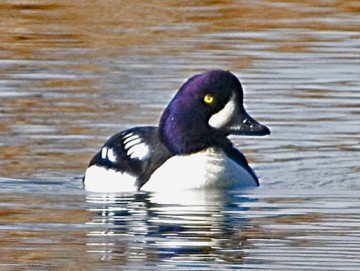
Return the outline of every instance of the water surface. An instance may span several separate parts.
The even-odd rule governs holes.
[[[0,46],[0,236],[0,270],[180,270],[358,270],[360,266],[360,185],[359,181],[360,51],[360,10],[358,1],[210,1],[185,2],[171,1],[120,1],[95,2],[87,1],[6,1],[0,5],[0,32],[2,39]],[[156,124],[162,111],[181,84],[192,75],[213,68],[230,70],[238,75],[245,90],[245,106],[250,114],[271,128],[272,134],[265,138],[231,137],[247,157],[261,179],[261,186],[257,189],[229,191],[199,191],[191,193],[162,195],[146,193],[107,195],[85,193],[82,188],[81,177],[90,158],[107,138],[117,131],[136,125]]]

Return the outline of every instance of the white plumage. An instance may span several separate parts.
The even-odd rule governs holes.
[[[153,173],[150,179],[142,188],[142,190],[151,191],[166,191],[179,189],[214,188],[225,188],[233,186],[255,186],[254,178],[243,168],[232,160],[228,158],[224,152],[215,148],[209,148],[205,150],[197,153],[186,155],[182,155],[174,156],[169,159],[159,168]]]

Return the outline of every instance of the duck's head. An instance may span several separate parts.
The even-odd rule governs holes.
[[[253,119],[245,110],[243,104],[243,91],[240,83],[236,76],[229,72],[220,70],[213,70],[194,76],[184,83],[165,110],[160,121],[160,136],[164,142],[173,153],[179,154],[195,152],[210,146],[215,145],[227,136],[231,134],[236,135],[245,135],[260,136],[270,134],[270,130],[265,126]]]

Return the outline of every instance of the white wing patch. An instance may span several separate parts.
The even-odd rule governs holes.
[[[113,163],[117,162],[117,158],[115,154],[113,149],[105,147],[103,147],[101,151],[101,155],[102,159],[106,159]]]
[[[107,159],[107,154],[108,148],[107,147],[103,147],[101,151],[101,158],[103,159]]]
[[[108,153],[107,156],[109,160],[110,161],[114,163],[117,161],[116,155],[115,154],[113,150],[114,149],[108,149]]]
[[[139,159],[139,160],[143,159],[147,156],[149,152],[149,148],[147,144],[143,142],[143,139],[136,134],[130,133],[124,136],[125,139],[124,142],[124,147],[127,152],[127,155],[132,159]]]

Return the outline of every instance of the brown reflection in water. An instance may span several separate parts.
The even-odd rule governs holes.
[[[48,197],[44,195],[32,196],[25,194],[18,194],[15,198],[13,194],[1,194],[1,198],[2,206],[0,214],[0,270],[7,270],[12,266],[16,270],[20,270],[39,267],[39,270],[44,270],[45,266],[56,268],[50,270],[63,270],[69,268],[74,271],[73,266],[81,260],[81,268],[85,267],[92,261],[86,252],[86,232],[80,228],[76,230],[76,225],[82,225],[89,220],[90,215],[87,210],[80,209],[62,208],[58,201],[63,200],[71,203],[75,198],[64,196],[61,199]]]
[[[166,48],[162,46],[160,51],[152,45],[159,45],[166,41],[170,42],[173,38],[184,38],[207,33],[254,31],[277,28],[303,28],[315,30],[323,30],[327,29],[357,31],[357,25],[330,22],[317,20],[323,17],[344,15],[360,12],[358,1],[260,1],[256,2],[240,1],[202,1],[190,2],[168,1],[159,3],[158,1],[90,1],[86,0],[76,1],[29,1],[6,1],[0,5],[1,24],[0,31],[2,38],[0,49],[5,52],[12,52],[6,58],[23,59],[38,59],[43,57],[41,50],[46,49],[83,48],[122,49],[134,47],[142,48],[146,47],[146,53],[164,54],[173,51],[183,52],[184,48],[173,46]],[[116,50],[116,55],[125,54],[129,51]],[[97,53],[105,55],[113,52],[106,50]]]
[[[45,195],[31,196],[27,194],[20,194],[16,197],[12,194],[5,194],[1,194],[1,199],[4,206],[1,208],[0,219],[0,225],[15,225],[19,223],[39,223],[40,226],[42,223],[57,224],[55,223],[64,224],[77,224],[81,225],[88,221],[91,215],[86,210],[80,209],[65,209],[58,207],[59,203],[58,201],[71,201],[75,199],[71,197],[63,195],[61,199],[57,198],[51,198]]]

